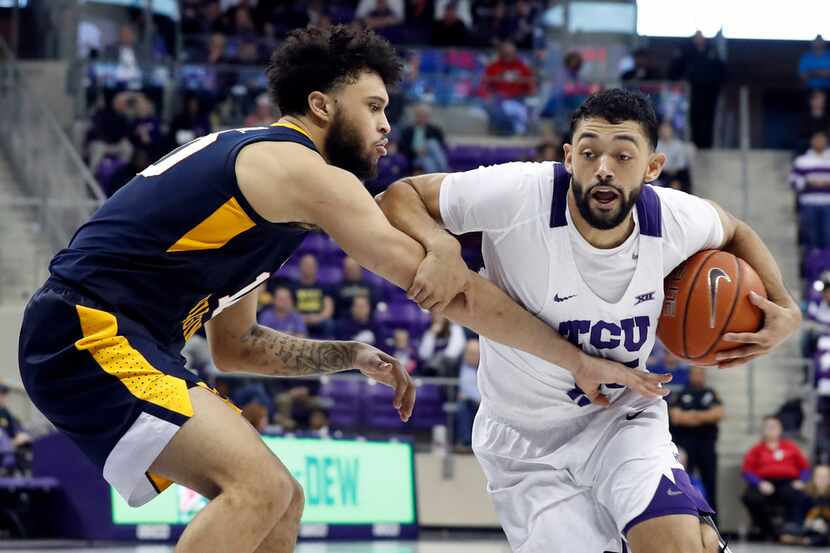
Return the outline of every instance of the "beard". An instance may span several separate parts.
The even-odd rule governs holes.
[[[584,186],[572,176],[572,185],[576,204],[580,213],[589,225],[599,230],[609,230],[615,228],[625,220],[638,200],[642,189],[642,184],[636,189],[631,191],[630,195],[627,197],[622,189],[614,185],[601,182],[592,185],[586,191]],[[591,207],[590,200],[593,190],[600,185],[613,189],[618,195],[618,207],[610,211],[599,210]]]
[[[324,146],[326,156],[331,164],[352,173],[361,180],[369,180],[377,176],[377,165],[366,152],[365,148],[359,133],[346,119],[342,111],[338,110],[335,115],[325,141]]]

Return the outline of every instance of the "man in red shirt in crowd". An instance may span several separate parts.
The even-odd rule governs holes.
[[[517,55],[516,45],[508,41],[501,43],[498,50],[499,54],[496,60],[492,62],[485,68],[484,85],[487,93],[494,94],[505,99],[511,99],[524,98],[534,93],[535,85],[533,70]]]
[[[524,134],[527,130],[528,113],[525,99],[535,93],[535,80],[533,71],[517,54],[516,46],[508,40],[499,45],[497,58],[485,68],[481,90],[482,95],[489,99],[486,106],[490,119],[491,130],[501,135]]]
[[[782,507],[785,523],[800,527],[803,521],[805,500],[806,496],[802,490],[810,478],[810,465],[798,446],[792,441],[782,437],[783,428],[780,420],[775,416],[766,416],[764,420],[762,441],[749,450],[744,459],[742,473],[749,486],[742,499],[750,514],[754,525],[760,531],[762,540],[777,539],[779,532],[773,525],[772,517],[776,506]]]

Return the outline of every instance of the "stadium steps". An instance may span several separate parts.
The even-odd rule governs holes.
[[[45,236],[41,231],[40,216],[41,210],[35,202],[27,201],[23,195],[16,176],[5,156],[0,154],[0,222],[0,304],[23,304],[34,290],[46,278],[46,268],[42,262],[51,251]]]
[[[791,162],[789,152],[758,150],[748,152],[746,170],[749,183],[748,192],[745,196],[741,186],[743,170],[741,152],[721,150],[699,152],[693,166],[694,189],[696,194],[714,201],[749,224],[767,244],[782,270],[787,287],[799,298],[798,251],[796,245],[796,218],[793,208],[793,197],[787,182]],[[740,367],[724,370],[711,369],[707,371],[707,381],[722,397],[726,415],[721,425],[718,445],[719,461],[719,494],[723,528],[733,531],[747,523],[745,511],[738,500],[743,487],[739,475],[739,468],[745,453],[760,437],[760,417],[776,411],[787,399],[800,396],[802,371],[796,363],[799,354],[798,335],[785,342],[773,355],[755,361],[751,369]],[[754,417],[750,418],[750,392],[754,398]]]

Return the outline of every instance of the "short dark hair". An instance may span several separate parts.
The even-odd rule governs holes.
[[[656,148],[658,140],[658,120],[650,99],[640,92],[616,88],[611,88],[593,94],[587,98],[577,110],[573,113],[570,124],[570,133],[573,137],[577,125],[580,121],[590,118],[603,118],[613,125],[626,121],[635,121],[640,123],[652,149]]]
[[[269,94],[283,115],[302,115],[308,112],[308,95],[314,91],[328,92],[340,84],[356,81],[362,72],[369,71],[378,74],[387,86],[392,86],[399,81],[402,71],[402,64],[395,50],[388,41],[369,30],[338,25],[325,29],[311,27],[293,31],[273,53],[266,71],[269,85]]]

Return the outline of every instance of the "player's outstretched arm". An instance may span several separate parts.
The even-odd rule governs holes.
[[[718,367],[725,368],[746,363],[771,351],[797,330],[801,322],[802,317],[800,308],[786,289],[781,271],[770,251],[758,235],[749,225],[730,214],[714,202],[710,202],[719,213],[724,229],[724,243],[721,248],[743,259],[756,270],[766,289],[769,300],[752,293],[749,299],[765,313],[764,327],[758,333],[726,333],[724,339],[745,344],[744,346],[729,350],[718,354]]]
[[[403,421],[407,421],[411,415],[415,400],[415,387],[409,375],[396,359],[369,345],[354,341],[320,341],[294,337],[257,324],[255,316],[257,292],[252,292],[207,323],[206,330],[214,362],[220,370],[231,372],[245,372],[272,376],[295,377],[327,374],[349,370],[353,368],[360,370],[363,374],[395,389],[394,405]]]
[[[492,283],[467,270],[468,282],[466,293],[457,295],[443,312],[447,317],[494,341],[525,351],[572,371],[580,387],[598,403],[606,403],[596,390],[599,383],[617,383],[629,386],[644,395],[661,396],[667,393],[659,384],[670,380],[670,375],[654,375],[639,371],[633,371],[613,361],[589,356],[560,336],[556,331],[512,300],[506,293]],[[329,184],[324,187],[307,183],[304,210],[307,221],[319,226],[334,238],[339,245],[362,265],[405,289],[409,288],[425,256],[424,248],[410,236],[393,227],[359,181],[352,174],[327,166],[322,181]]]

